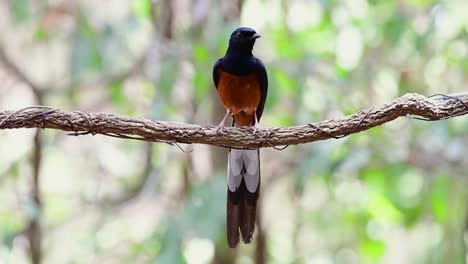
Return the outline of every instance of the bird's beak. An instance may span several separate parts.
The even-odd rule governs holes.
[[[262,36],[256,33],[248,39],[253,40],[260,38]]]

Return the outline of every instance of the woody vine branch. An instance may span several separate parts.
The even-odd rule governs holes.
[[[79,136],[89,134],[97,134],[115,137],[173,144],[181,143],[192,144],[201,144],[237,148],[253,148],[274,147],[306,143],[333,138],[339,138],[367,130],[391,121],[399,117],[407,117],[429,121],[441,120],[468,114],[468,93],[448,95],[439,95],[428,97],[413,93],[409,93],[382,105],[365,109],[343,118],[323,121],[295,126],[272,128],[262,128],[254,134],[250,129],[229,127],[222,132],[216,131],[216,127],[165,121],[158,121],[106,113],[95,113],[76,111],[69,112],[42,106],[34,106],[14,111],[8,110],[0,111],[0,129],[39,128],[56,129],[66,131],[71,135]]]

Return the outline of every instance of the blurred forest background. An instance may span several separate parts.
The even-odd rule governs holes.
[[[339,140],[330,140],[290,147],[282,151],[262,149],[262,188],[258,225],[253,243],[229,251],[225,238],[226,150],[204,145],[182,146],[193,152],[185,153],[173,146],[96,136],[71,137],[58,130],[0,130],[0,263],[72,263],[465,263],[468,243],[468,149],[468,118],[460,117],[448,121],[426,122],[402,118],[371,130]],[[341,1],[289,0],[192,0],[9,0],[0,2],[0,109],[11,110],[38,104],[66,110],[102,111],[161,120],[216,125],[224,113],[213,87],[211,73],[213,62],[224,54],[230,33],[238,26],[254,27],[263,37],[257,41],[253,52],[267,64],[270,84],[269,93],[261,125],[265,127],[294,125],[340,117],[370,106],[377,105],[409,92],[425,94],[468,92],[468,0],[347,0]]]

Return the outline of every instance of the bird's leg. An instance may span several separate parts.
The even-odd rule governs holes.
[[[219,125],[217,126],[216,131],[221,131],[221,132],[223,131],[225,127],[225,123],[227,118],[230,114],[230,110],[228,109],[227,108],[226,113]]]
[[[258,109],[255,109],[254,112],[255,125],[251,128],[253,128],[253,133],[255,134],[259,128],[259,124],[256,111]]]

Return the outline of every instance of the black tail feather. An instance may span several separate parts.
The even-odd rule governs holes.
[[[230,248],[235,248],[239,242],[239,223],[240,207],[240,203],[234,204],[231,199],[230,201],[230,196],[234,195],[228,190],[227,212],[227,241]]]
[[[243,178],[238,189],[234,193],[227,189],[227,240],[230,248],[235,248],[239,242],[239,231],[245,244],[246,243],[250,243],[252,239],[255,228],[256,214],[256,207],[259,194],[260,184],[255,193],[250,193],[247,189]]]

